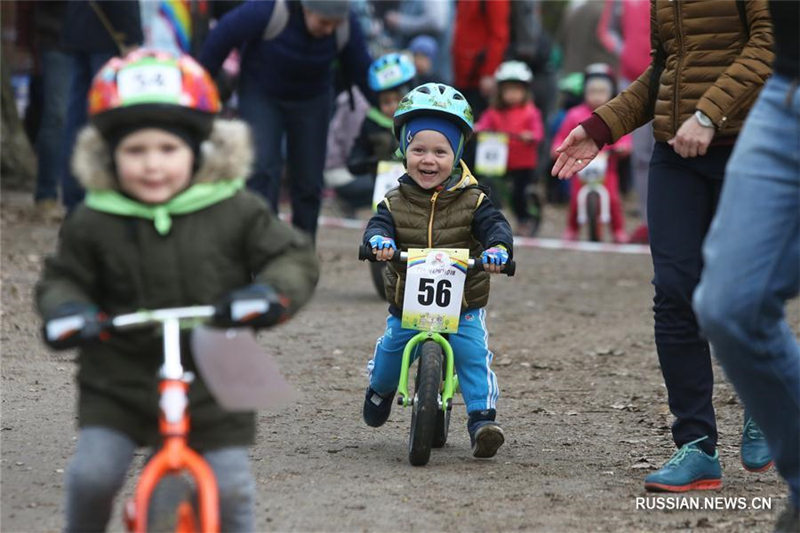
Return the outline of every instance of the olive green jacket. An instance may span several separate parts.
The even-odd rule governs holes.
[[[57,254],[48,258],[35,294],[39,311],[45,318],[66,302],[92,303],[109,315],[166,307],[213,304],[229,291],[256,282],[267,284],[289,299],[289,314],[293,314],[310,299],[318,279],[319,263],[309,238],[280,221],[261,198],[241,188],[227,198],[191,213],[172,214],[168,231],[158,231],[153,219],[102,212],[83,203],[67,218],[61,230]],[[78,356],[79,426],[99,425],[121,430],[142,445],[157,442],[157,372],[162,360],[161,340],[154,331],[115,333],[109,340],[81,348]],[[254,413],[227,413],[214,401],[201,377],[197,375],[190,387],[191,444],[198,449],[251,444],[255,434]],[[195,176],[195,182],[212,183],[246,175],[253,156],[244,124],[218,121],[211,138],[203,147],[203,160]],[[116,188],[106,145],[91,126],[80,135],[73,164],[74,171],[91,194]],[[183,357],[186,370],[196,370],[184,335]]]

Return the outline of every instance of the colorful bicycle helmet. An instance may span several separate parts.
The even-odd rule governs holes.
[[[527,64],[521,61],[507,61],[500,64],[495,72],[494,77],[497,83],[513,81],[528,84],[533,81],[533,75]]]
[[[425,116],[436,115],[455,123],[462,131],[465,143],[471,136],[473,129],[473,113],[471,107],[463,95],[457,90],[450,86],[439,83],[426,83],[413,89],[402,98],[394,115],[394,133],[399,142],[401,138],[403,127],[409,120],[418,116]]]
[[[390,53],[384,55],[373,61],[368,70],[368,84],[373,91],[380,92],[395,89],[409,83],[416,75],[416,69],[413,62],[404,54],[396,53]]]
[[[102,67],[93,80],[89,93],[89,118],[106,138],[119,129],[150,123],[166,123],[187,128],[201,139],[206,138],[210,132],[215,114],[219,112],[221,106],[215,83],[201,65],[187,55],[177,56],[167,52],[144,49],[138,49],[121,58],[114,57]]]
[[[565,92],[577,97],[581,96],[583,92],[584,76],[582,72],[573,72],[566,75],[558,81],[558,89],[563,92]]]

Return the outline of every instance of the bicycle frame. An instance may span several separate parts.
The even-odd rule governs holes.
[[[186,471],[194,478],[198,496],[199,525],[188,507],[180,506],[178,513],[177,531],[186,532],[192,531],[219,532],[219,499],[217,483],[212,469],[202,457],[187,445],[190,424],[188,412],[188,387],[194,376],[191,372],[185,372],[181,364],[180,339],[181,324],[191,320],[196,321],[214,316],[214,306],[195,306],[134,313],[115,317],[111,322],[113,329],[124,329],[153,324],[162,324],[164,359],[161,369],[159,430],[164,439],[163,446],[143,468],[133,499],[126,506],[125,518],[129,530],[138,533],[146,532],[149,503],[156,486],[164,476]]]
[[[397,391],[398,397],[397,404],[405,407],[409,406],[413,402],[409,399],[408,384],[410,367],[412,363],[411,359],[411,355],[419,344],[429,340],[435,342],[441,346],[446,358],[444,382],[443,390],[441,396],[442,410],[446,411],[451,402],[457,387],[458,379],[454,372],[454,356],[452,348],[450,344],[441,334],[434,332],[420,332],[409,340],[404,349],[402,357],[401,370]]]

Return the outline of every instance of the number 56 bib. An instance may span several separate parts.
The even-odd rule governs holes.
[[[458,327],[469,256],[469,249],[409,249],[403,306],[402,328],[445,333],[456,333]]]

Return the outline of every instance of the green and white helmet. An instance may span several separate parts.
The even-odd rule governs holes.
[[[533,79],[533,75],[527,64],[521,61],[507,61],[500,64],[495,72],[494,77],[497,83],[512,81],[524,83],[530,83]]]
[[[464,136],[464,142],[469,139],[472,133],[474,119],[471,107],[463,95],[451,86],[439,83],[426,83],[411,90],[402,98],[394,115],[394,135],[399,141],[402,128],[409,120],[419,116],[438,116],[454,123],[460,128]]]

